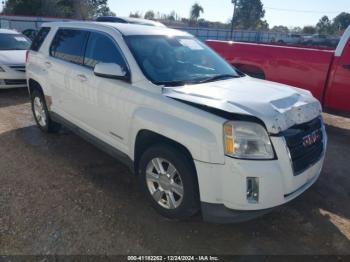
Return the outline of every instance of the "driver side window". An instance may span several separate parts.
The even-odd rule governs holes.
[[[126,64],[119,50],[113,40],[107,36],[101,33],[91,32],[88,41],[86,49],[84,61],[84,65],[88,67],[93,69],[99,62],[105,63],[114,63],[119,65],[125,70],[127,70]]]

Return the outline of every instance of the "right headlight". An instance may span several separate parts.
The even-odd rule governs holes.
[[[236,121],[229,121],[224,124],[224,132],[225,154],[232,157],[243,159],[274,159],[274,153],[269,136],[268,136],[267,132],[263,126],[257,123],[252,122]]]
[[[0,65],[0,72],[5,72],[5,71]]]

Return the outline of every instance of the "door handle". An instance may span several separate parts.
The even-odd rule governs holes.
[[[77,77],[81,82],[86,82],[88,80],[86,76],[82,74],[78,74]]]
[[[345,69],[350,70],[350,64],[344,64],[343,67]]]

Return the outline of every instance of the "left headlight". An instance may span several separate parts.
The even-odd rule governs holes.
[[[0,65],[0,72],[5,72],[5,71]]]
[[[237,121],[229,121],[224,124],[224,132],[225,154],[232,157],[243,159],[274,159],[274,153],[269,136],[268,136],[267,132],[263,126],[259,124],[251,122]]]

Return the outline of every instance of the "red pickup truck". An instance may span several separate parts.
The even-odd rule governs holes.
[[[293,47],[259,44],[208,40],[206,43],[230,63],[243,72],[249,75],[302,88],[309,90],[323,104],[324,108],[330,111],[347,114],[350,112],[350,25],[343,35],[336,50],[329,50],[310,48]]]

